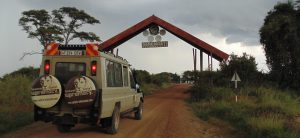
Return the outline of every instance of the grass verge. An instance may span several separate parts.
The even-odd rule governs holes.
[[[280,138],[285,137],[293,138],[300,137],[300,122],[296,122],[300,114],[300,98],[288,91],[282,91],[272,88],[261,87],[257,88],[253,87],[247,87],[243,88],[237,93],[238,97],[238,102],[235,102],[235,94],[231,89],[222,87],[214,88],[208,88],[203,85],[195,86],[190,89],[191,95],[191,100],[190,104],[197,116],[204,120],[209,120],[212,116],[226,121],[238,129],[244,132],[247,135],[244,137],[276,137]]]
[[[142,84],[141,87],[142,90],[144,95],[147,96],[145,95],[149,95],[154,94],[152,93],[158,90],[167,88],[173,85],[172,83],[163,83],[162,85],[158,85],[151,83],[147,84]]]

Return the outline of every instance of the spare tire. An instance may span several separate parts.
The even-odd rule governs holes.
[[[94,102],[96,98],[96,87],[93,81],[89,78],[85,76],[78,76],[71,78],[68,82],[65,89],[65,95],[64,93],[65,99],[68,104],[73,106],[73,108],[83,108],[90,107]]]
[[[34,81],[32,85],[31,98],[35,105],[41,108],[49,108],[54,106],[59,100],[61,96],[62,90],[61,84],[60,83],[58,80],[58,79],[51,75],[45,75],[40,77],[35,80]]]

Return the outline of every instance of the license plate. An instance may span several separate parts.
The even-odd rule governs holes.
[[[60,55],[67,56],[82,56],[83,55],[83,51],[79,50],[60,50]]]

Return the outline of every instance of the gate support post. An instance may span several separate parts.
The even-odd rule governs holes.
[[[193,63],[195,63],[194,67],[194,71],[197,71],[197,49],[195,49],[195,57],[194,55],[195,62]]]
[[[195,67],[196,69],[195,62],[195,51],[193,47],[192,51],[193,49],[193,62],[194,72],[196,70]]]
[[[200,70],[202,73],[203,69],[203,53],[201,49],[200,50]]]
[[[210,58],[211,62],[210,65],[211,63],[210,67],[210,71],[213,71],[213,64],[212,57],[212,53],[210,53],[210,56],[211,60]]]
[[[208,57],[208,71],[210,71],[210,55],[208,54],[207,53]]]

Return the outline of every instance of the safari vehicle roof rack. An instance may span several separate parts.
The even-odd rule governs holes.
[[[62,53],[64,52],[63,51],[73,50],[77,50],[81,51],[80,54],[74,55],[71,56],[81,56],[85,55],[90,56],[97,56],[101,53],[98,52],[104,52],[104,53],[114,57],[122,60],[126,62],[128,62],[127,60],[120,56],[119,56],[107,51],[104,51],[100,50],[99,45],[99,44],[92,43],[84,44],[68,44],[68,45],[56,43],[49,43],[51,44],[47,45],[45,50],[44,51],[44,55],[50,56],[61,55],[66,55]]]
[[[110,56],[114,56],[114,57],[125,61],[128,62],[126,59],[120,56],[119,56],[107,51],[103,51],[104,53],[110,55]]]
[[[86,49],[86,45],[84,44],[71,44],[69,45],[59,44],[58,49],[61,50],[85,50]]]

